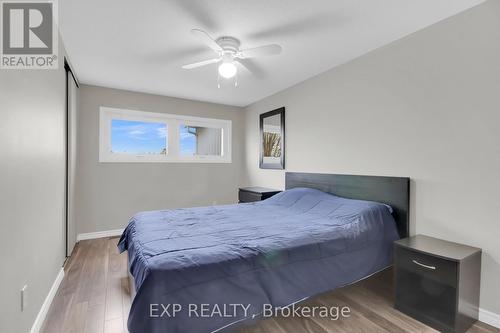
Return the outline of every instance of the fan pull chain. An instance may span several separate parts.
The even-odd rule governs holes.
[[[221,88],[220,81],[220,75],[217,70],[218,75],[217,73],[217,86],[219,90]]]
[[[238,87],[238,71],[235,76],[235,85],[234,83],[235,87]]]

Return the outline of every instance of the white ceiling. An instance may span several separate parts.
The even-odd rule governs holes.
[[[248,0],[151,0],[147,1],[127,0],[65,0],[59,2],[61,33],[71,61],[79,79],[82,83],[239,106],[245,106],[352,59],[478,4],[484,0]],[[254,74],[239,71],[239,88],[228,85],[217,88],[217,64],[193,70],[182,70],[181,65],[214,57],[214,53],[189,33],[192,28],[204,29],[215,38],[226,35],[233,36],[241,40],[243,49],[278,42],[283,48],[282,55],[253,59],[248,65],[254,69]]]

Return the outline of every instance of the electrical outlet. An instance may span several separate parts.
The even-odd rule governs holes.
[[[212,201],[212,205],[214,206],[218,204],[217,201]]]
[[[23,311],[27,308],[28,302],[27,295],[27,291],[28,285],[24,285],[22,289],[21,290],[21,311]]]

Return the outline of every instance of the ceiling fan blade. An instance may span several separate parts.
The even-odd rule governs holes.
[[[197,1],[175,0],[171,0],[168,2],[176,6],[180,13],[178,14],[185,15],[187,19],[193,22],[197,22],[198,26],[201,26],[207,29],[207,30],[212,31],[219,29],[219,25],[220,21],[216,20],[216,19],[210,10],[210,6],[211,4],[207,1]]]
[[[252,71],[249,67],[250,66],[248,66],[242,61],[241,60],[244,60],[242,59],[240,60],[234,60],[236,61],[234,62],[238,64],[249,73],[250,73],[251,75]]]
[[[281,53],[282,49],[280,45],[274,44],[269,44],[271,45],[267,45],[259,47],[242,50],[239,53],[239,57],[243,58],[250,58],[254,57],[263,56],[276,55]]]
[[[317,34],[323,31],[336,28],[346,20],[340,14],[324,12],[317,15],[306,17],[284,24],[277,25],[273,27],[269,27],[265,30],[255,32],[248,35],[249,38],[257,40],[261,39],[264,40],[279,40],[300,35],[308,36],[312,34]]]
[[[262,68],[255,63],[252,59],[238,59],[234,61],[239,64],[243,69],[257,78],[264,78],[267,76],[266,75]]]
[[[222,59],[220,58],[213,58],[215,59],[211,59],[194,63],[188,64],[181,67],[184,69],[192,69],[215,63],[219,62]]]
[[[198,38],[205,44],[210,47],[210,48],[216,52],[222,52],[223,50],[220,45],[216,43],[216,42],[209,34],[204,31],[200,29],[193,29],[192,28],[191,33]]]

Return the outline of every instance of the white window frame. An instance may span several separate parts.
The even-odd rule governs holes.
[[[158,113],[106,107],[100,107],[99,140],[99,162],[103,163],[114,162],[155,162],[178,163],[231,163],[231,147],[232,135],[231,133],[232,121],[228,120],[187,116],[162,113]],[[167,151],[167,155],[155,154],[141,154],[119,153],[112,153],[111,146],[111,124],[113,119],[148,122],[162,123],[167,125],[168,140]],[[182,124],[193,126],[215,128],[222,128],[222,156],[206,155],[180,155],[179,126]]]

